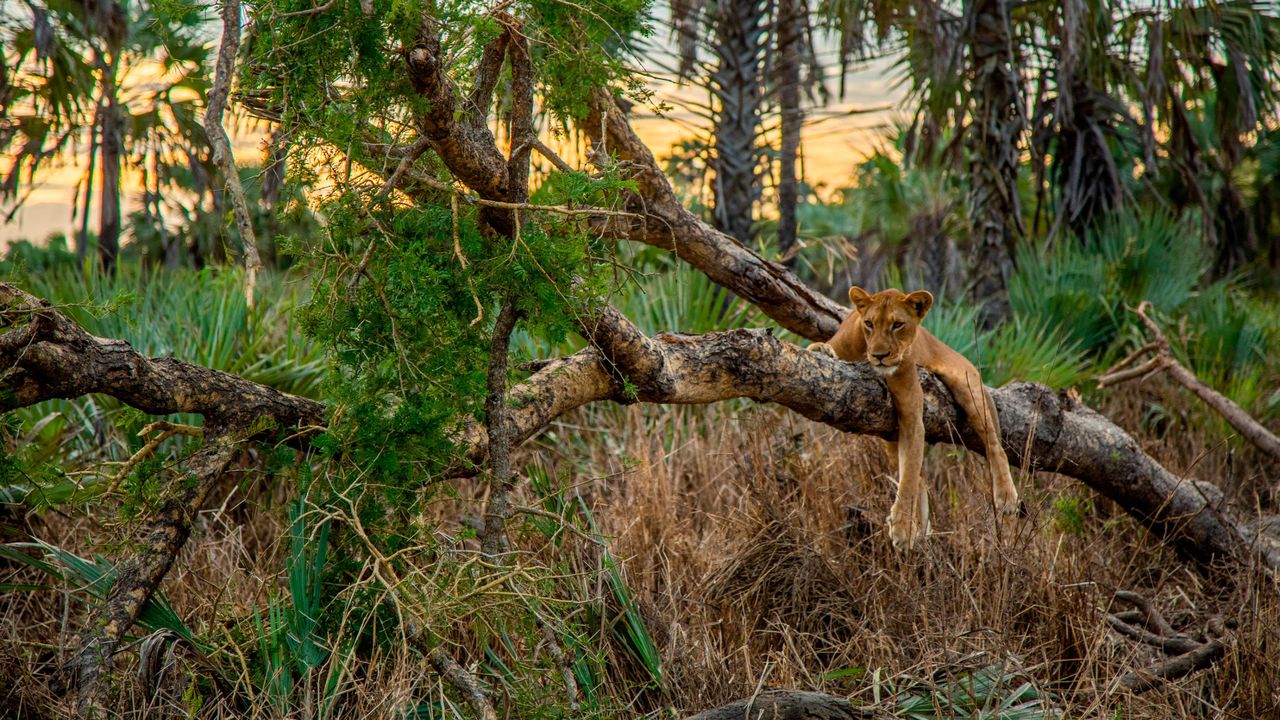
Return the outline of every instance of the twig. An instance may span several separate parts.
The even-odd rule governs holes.
[[[147,425],[137,433],[137,437],[144,437],[158,430],[160,434],[150,440],[127,460],[114,477],[106,490],[105,494],[114,493],[136,465],[151,454],[166,440],[176,435],[182,435],[192,437],[200,437],[203,433],[203,429],[195,426],[171,423],[166,421],[157,421]]]
[[[240,43],[240,0],[222,0],[223,31],[216,66],[215,80],[209,92],[204,126],[212,146],[214,159],[224,175],[232,202],[238,230],[242,241],[246,279],[246,303],[253,308],[257,271],[262,268],[246,197],[234,159],[230,142],[222,122],[234,73],[235,62]]]
[[[278,19],[307,16],[318,14],[325,12],[332,8],[335,4],[335,0],[329,0],[323,4],[309,9],[301,10],[283,13],[277,16]]]
[[[1187,388],[1219,414],[1249,442],[1276,460],[1280,460],[1280,439],[1248,414],[1245,410],[1226,397],[1206,385],[1174,357],[1168,340],[1158,325],[1147,313],[1151,308],[1150,302],[1144,301],[1136,308],[1127,308],[1137,315],[1155,339],[1119,363],[1098,379],[1100,387],[1116,384],[1137,377],[1165,369],[1175,381]],[[1126,370],[1119,369],[1145,353],[1155,351],[1157,356],[1141,366]]]
[[[386,196],[397,186],[409,168],[430,146],[430,140],[425,137],[421,137],[412,144],[404,155],[391,175],[386,180],[374,198],[376,200]]]
[[[572,173],[576,170],[571,166],[549,147],[535,136],[528,140],[530,146],[562,172],[567,173]]]

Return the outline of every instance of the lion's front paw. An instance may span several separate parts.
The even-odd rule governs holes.
[[[838,357],[834,349],[828,344],[824,342],[818,342],[810,345],[806,348],[810,351],[826,354],[832,357]]]
[[[1018,493],[1013,483],[1007,466],[994,474],[992,488],[993,498],[996,509],[999,513],[1010,515],[1018,513],[1020,509],[1020,502]]]
[[[899,501],[894,503],[889,514],[888,523],[889,535],[895,549],[901,551],[909,551],[915,549],[925,538],[928,528],[928,521],[921,518],[915,503],[903,503]]]

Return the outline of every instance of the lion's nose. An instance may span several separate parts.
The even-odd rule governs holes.
[[[891,353],[887,352],[881,353],[872,353],[872,355],[877,361],[882,361]]]

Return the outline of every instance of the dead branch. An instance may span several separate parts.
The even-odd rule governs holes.
[[[1156,322],[1147,314],[1151,307],[1150,302],[1144,301],[1136,308],[1129,308],[1143,323],[1155,339],[1127,357],[1098,378],[1098,387],[1106,387],[1165,370],[1177,382],[1187,388],[1219,414],[1249,442],[1276,460],[1280,460],[1280,439],[1231,400],[1206,385],[1176,359],[1172,351],[1170,343]],[[1154,352],[1156,356],[1139,366],[1123,369],[1142,355]]]
[[[1153,689],[1165,682],[1185,676],[1207,667],[1224,655],[1226,647],[1221,641],[1214,639],[1185,654],[1174,657],[1141,670],[1131,671],[1122,676],[1119,682],[1121,688],[1137,694]]]
[[[1224,654],[1225,646],[1222,637],[1226,634],[1221,619],[1216,617],[1208,618],[1206,640],[1199,641],[1177,632],[1147,598],[1129,591],[1116,591],[1115,599],[1137,606],[1136,614],[1104,614],[1105,619],[1111,627],[1121,634],[1143,644],[1155,648],[1172,657],[1145,668],[1126,672],[1119,680],[1119,687],[1132,693],[1141,693],[1156,688],[1164,682],[1182,677],[1207,667]],[[1146,626],[1136,625],[1135,620]]]
[[[247,200],[234,159],[230,142],[222,123],[222,117],[226,107],[234,72],[235,61],[240,45],[240,0],[222,0],[221,12],[223,19],[222,37],[216,64],[215,80],[209,92],[204,126],[212,147],[214,160],[223,173],[232,202],[237,226],[242,241],[246,280],[246,303],[253,308],[256,274],[262,266],[258,251]]]
[[[102,605],[90,620],[82,637],[79,649],[67,667],[75,679],[78,692],[78,710],[82,717],[108,717],[102,710],[102,676],[110,672],[112,658],[124,635],[137,619],[141,610],[157,588],[190,534],[192,522],[217,480],[222,477],[242,444],[241,439],[205,429],[209,434],[203,447],[184,462],[178,472],[188,480],[173,483],[171,493],[140,538],[138,551],[122,565]]]
[[[692,716],[686,720],[873,720],[892,717],[892,713],[882,713],[870,708],[857,707],[845,699],[821,693],[790,690],[768,690],[723,706],[711,709]]]

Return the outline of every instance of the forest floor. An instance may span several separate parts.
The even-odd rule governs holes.
[[[1190,565],[1108,501],[1075,482],[1050,473],[1016,474],[1027,514],[998,524],[990,506],[984,458],[949,445],[931,446],[924,463],[931,490],[932,536],[920,553],[894,552],[882,528],[894,492],[892,468],[876,438],[848,436],[773,407],[738,402],[709,407],[595,406],[567,415],[518,452],[519,465],[567,481],[589,506],[618,558],[662,660],[662,687],[637,690],[626,703],[624,717],[663,710],[687,715],[771,688],[822,690],[869,706],[907,686],[929,685],[994,666],[1011,691],[1024,682],[1064,717],[1166,718],[1171,717],[1280,718],[1280,600],[1272,580],[1254,572]],[[235,487],[221,506],[209,512],[164,587],[176,610],[194,626],[218,622],[220,607],[255,607],[279,580],[287,518],[278,510],[288,491],[264,483]],[[1176,388],[1157,380],[1110,393],[1098,409],[1139,438],[1145,450],[1176,472],[1220,483],[1229,500],[1255,508],[1277,470],[1249,447],[1234,442]],[[43,707],[51,665],[73,645],[85,611],[62,594],[20,592],[0,596],[0,674],[28,688],[20,693],[29,708]],[[1209,669],[1136,696],[1116,689],[1124,673],[1165,659],[1158,652],[1112,631],[1103,615],[1123,607],[1112,598],[1119,589],[1147,596],[1177,630],[1196,636],[1215,615],[1230,628],[1225,655]],[[34,528],[48,542],[90,553],[119,533],[86,514],[46,512]],[[400,658],[362,679],[361,705],[369,708],[409,692],[422,668]],[[473,482],[439,512],[483,493],[483,483]],[[615,669],[642,684],[642,670],[623,665]],[[525,482],[516,502],[537,504]]]

